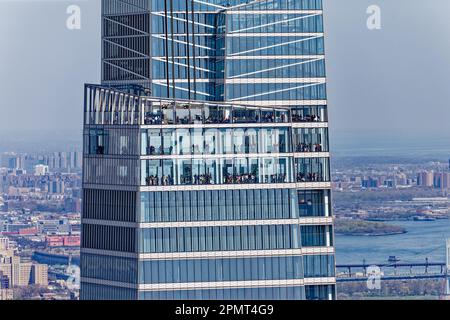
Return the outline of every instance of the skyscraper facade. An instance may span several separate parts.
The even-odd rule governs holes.
[[[85,92],[82,246],[81,253],[81,299],[333,299],[335,295],[335,271],[332,216],[322,6],[322,0],[164,0],[102,0],[103,36],[102,85],[86,85]]]

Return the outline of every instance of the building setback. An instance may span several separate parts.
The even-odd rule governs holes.
[[[322,0],[204,0],[200,1],[102,0],[102,85],[85,85],[82,235],[81,254],[81,299],[335,299],[335,271],[329,154]]]

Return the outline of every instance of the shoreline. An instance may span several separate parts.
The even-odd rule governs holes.
[[[355,236],[376,237],[398,235],[405,234],[408,230],[405,228],[381,222],[368,221],[364,220],[346,220],[336,219],[335,224],[335,234],[339,236],[339,235],[348,236]]]
[[[364,221],[375,222],[405,222],[409,221],[414,222],[432,222],[442,220],[447,220],[450,218],[448,217],[431,217],[429,218],[421,218],[417,219],[407,218],[400,218],[386,219],[380,218],[382,219],[373,218],[369,218],[363,219]]]
[[[335,232],[335,235],[338,236],[352,236],[357,237],[355,236],[372,237],[391,236],[395,235],[399,235],[408,233],[409,232],[405,230],[405,231],[392,232],[388,233],[347,233]]]

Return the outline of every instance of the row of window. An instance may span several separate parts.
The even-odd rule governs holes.
[[[321,78],[325,77],[325,63],[324,59],[313,59],[309,60],[299,59],[269,59],[265,60],[259,59],[244,59],[240,60],[226,60],[226,66],[227,78],[233,77],[250,79],[257,78],[262,78],[266,79],[275,78]],[[198,59],[175,58],[175,64],[169,66],[168,71],[166,62],[159,60],[153,60],[152,67],[153,79],[167,79],[167,72],[169,75],[169,79],[188,79],[188,77],[199,79],[214,79],[223,77],[224,67],[224,63],[209,59]],[[211,89],[205,89],[200,86],[204,83],[197,83],[196,87],[198,91],[214,93],[215,83],[210,83],[206,85]],[[128,51],[121,53],[118,50],[115,55],[133,54]],[[112,56],[113,52],[105,45],[105,50],[108,49],[108,54]],[[155,93],[154,93],[154,96],[163,97]],[[158,58],[165,60],[166,56]],[[194,70],[194,61],[196,70]]]
[[[165,34],[166,30],[165,24],[167,21],[167,31],[169,35],[174,34],[207,34],[211,34],[216,32],[216,22],[217,14],[213,13],[191,13],[191,8],[189,5],[188,11],[187,15],[184,7],[182,12],[178,12],[171,14],[169,13],[168,17],[157,15],[152,15],[152,33],[161,34]],[[191,24],[193,19],[197,23]],[[187,19],[189,22],[185,23]]]
[[[195,95],[199,97],[199,100],[212,101],[218,100],[237,101],[281,101],[318,100],[327,100],[326,84],[321,81],[306,83],[292,83],[288,84],[276,83],[271,83],[268,79],[267,83],[260,83],[254,84],[250,83],[242,84],[228,84],[225,86],[213,86],[209,83],[198,83],[195,91],[190,83],[182,82],[176,83],[176,86],[169,90],[170,95],[180,99],[187,99],[191,96]],[[155,89],[160,88],[158,92],[163,97],[167,95],[167,84],[163,82],[158,84],[155,83]],[[260,122],[288,122],[286,121],[265,121],[264,119]],[[202,123],[200,118],[197,123]],[[152,124],[150,119],[147,124]],[[226,93],[224,97],[223,93],[224,89]],[[202,84],[204,88],[200,88]]]
[[[138,140],[139,136],[139,130],[137,129],[114,127],[115,128],[108,127],[110,128],[93,128],[85,131],[84,141],[85,149],[88,154],[96,155],[139,155],[139,144]]]
[[[83,218],[88,219],[105,220],[116,221],[133,222],[137,221],[136,206],[136,192],[130,191],[105,190],[95,189],[89,189],[85,188],[83,191]]]
[[[139,160],[127,158],[85,157],[83,164],[83,182],[93,184],[114,185],[139,186]]]
[[[273,287],[234,288],[218,289],[202,289],[167,291],[147,291],[140,293],[140,299],[147,300],[215,300],[303,300],[329,300],[335,298],[335,290],[334,286],[328,285],[321,286],[317,285],[315,286],[295,286]]]
[[[85,253],[81,253],[80,265],[82,272],[82,277],[102,280],[106,280],[127,283],[138,283],[138,259],[119,257],[98,255]]]
[[[81,285],[81,299],[86,300],[132,300],[136,299],[147,300],[305,300],[322,300],[335,299],[335,285],[296,286],[270,287],[236,288],[212,289],[204,289],[161,291],[145,291],[138,294],[137,290],[82,282]]]
[[[141,192],[141,222],[165,222],[188,221],[213,221],[246,220],[294,219],[301,217],[320,217],[331,216],[330,199],[330,190],[310,190],[300,191],[288,189],[250,189],[246,190],[226,190],[155,192]]]
[[[82,224],[82,248],[86,248],[103,250],[127,252],[136,252],[136,229],[132,228],[109,226],[100,225]]]
[[[303,286],[288,286],[286,287],[264,287],[242,288],[211,289],[207,289],[168,291],[148,291],[140,293],[140,298],[147,300],[210,300],[277,300],[305,300],[305,292]]]
[[[88,283],[81,281],[80,286],[80,299],[83,300],[135,300],[139,298],[138,293],[136,289],[123,288],[119,287],[102,285],[98,284]]]
[[[140,200],[140,222],[146,223],[157,222],[206,221],[253,220],[292,219],[303,217],[322,217],[331,216],[330,199],[330,190],[305,190],[277,189],[250,189],[246,190],[215,190],[156,192],[142,192]],[[136,206],[136,192],[124,191],[84,189],[83,217],[89,219],[133,222],[137,221]]]
[[[207,154],[274,153],[282,153],[291,152],[290,132],[288,128],[263,128],[213,129],[168,129],[160,130],[150,129],[142,131],[141,140],[141,153],[145,155],[169,155],[173,154],[184,155],[193,154],[198,155]]]
[[[298,198],[299,217],[327,217],[332,215],[331,208],[331,190],[299,190],[297,193]]]
[[[166,57],[158,57],[160,58],[153,57],[152,68],[153,79],[165,80],[167,79],[167,73],[169,79],[175,78],[176,79],[192,79],[191,86],[192,92],[194,88],[193,79],[216,79],[216,71],[217,65],[214,60],[207,58],[178,58],[172,59],[176,62],[168,67],[166,62]],[[196,82],[194,87],[198,91],[208,93],[214,95],[215,89],[215,82],[210,83]],[[153,92],[153,95],[157,97],[164,97],[165,94]],[[159,86],[154,86],[154,89],[164,90],[165,89]],[[166,80],[165,85],[167,85]]]
[[[250,189],[246,190],[224,190],[192,191],[160,192],[147,192],[141,193],[141,222],[148,222],[202,221],[252,220],[284,219],[297,218],[298,214],[295,208],[295,200],[293,199],[296,191],[288,189]]]
[[[253,184],[319,182],[326,182],[330,181],[329,158],[295,158],[295,162],[292,157],[279,157],[277,158],[246,158],[224,159],[189,159],[167,160],[142,160],[141,175],[141,185],[146,186],[194,185],[239,184]]]
[[[152,94],[156,97],[167,97],[171,98],[175,97],[176,99],[210,101],[217,101],[220,97],[218,90],[219,86],[212,85],[214,83],[204,82],[194,82],[192,79],[189,83],[185,82],[178,82],[175,78],[175,86],[170,85],[168,86],[166,78],[162,78],[159,83],[153,81],[152,88]],[[173,71],[170,67],[169,72],[169,81],[173,81],[172,75]],[[194,78],[192,73],[191,79]],[[159,78],[162,74],[161,74],[156,78]],[[175,68],[175,73],[178,70]],[[167,72],[165,70],[163,74],[164,74]]]
[[[227,51],[226,55],[253,56],[262,56],[309,55],[324,55],[324,40],[323,36],[316,35],[314,36],[291,36],[287,37],[279,36],[240,37],[228,37],[226,47]]]
[[[150,13],[137,13],[134,7],[133,14],[118,14],[113,16],[109,15],[110,14],[119,13],[124,7],[123,5],[119,7],[114,6],[115,1],[103,1],[103,6],[102,8],[104,13],[107,13],[108,17],[104,19],[103,24],[103,36],[113,36],[134,35],[138,33],[137,31],[140,31],[140,33],[148,33],[149,29]],[[141,2],[145,2],[145,0],[140,0]],[[142,8],[145,6],[141,6]]]
[[[273,1],[250,2],[244,7],[248,10],[322,10],[322,0],[271,0]],[[235,6],[242,5],[243,1],[241,0],[208,0],[207,2],[201,1],[193,1],[194,8],[188,1],[188,10],[192,9],[196,12],[203,12],[208,11],[217,12],[218,7],[231,8]],[[152,1],[151,6],[152,12],[156,11],[163,12],[166,7],[168,10],[186,12],[186,2],[182,1],[158,1]]]
[[[319,33],[323,32],[323,18],[321,14],[316,15],[304,14],[273,14],[256,13],[252,14],[234,14],[230,15],[227,21],[227,31],[241,34],[250,33]]]
[[[307,60],[303,59],[249,59],[227,60],[226,67],[227,78],[233,77],[238,78],[244,78],[251,82],[253,78],[259,78],[268,79],[273,78],[277,79],[286,78],[321,78],[325,77],[325,59],[309,59]]]
[[[223,50],[223,45],[219,44],[216,37],[212,35],[207,36],[205,35],[200,36],[196,35],[195,40],[196,45],[194,46],[186,44],[187,37],[182,35],[176,35],[172,38],[171,34],[168,35],[170,41],[165,40],[165,34],[157,34],[152,36],[151,45],[151,56],[155,56],[158,57],[164,55],[168,52],[168,58],[195,56],[197,57],[204,56],[212,57],[224,55]],[[189,43],[193,43],[191,35],[189,38]],[[166,50],[166,46],[168,46],[168,51]],[[169,65],[170,69],[173,66]]]
[[[331,226],[310,226],[288,225],[259,225],[255,226],[206,227],[180,228],[153,228],[141,230],[140,243],[140,252],[151,253],[188,252],[221,251],[260,250],[291,249],[299,248],[302,246],[330,246],[332,238],[331,235]]]
[[[314,106],[294,107],[290,109],[292,113],[292,119],[287,110],[266,108],[252,108],[208,105],[195,105],[181,104],[176,106],[169,104],[155,104],[148,104],[145,109],[144,124],[149,125],[188,124],[212,124],[265,123],[287,123],[291,121],[295,123],[306,122],[324,122],[328,121],[326,106]]]
[[[322,217],[331,215],[329,190],[316,190],[296,191],[288,189],[252,189],[246,190],[177,191],[171,192],[147,192],[141,193],[141,222],[213,221],[242,220],[294,219],[300,217]],[[84,189],[83,218],[90,219],[132,222],[136,221],[136,192],[122,191]],[[298,211],[294,204],[298,201]]]
[[[121,68],[120,66],[110,64],[106,62],[103,62],[103,72],[102,81],[110,81],[133,80],[142,80],[144,77],[149,76],[149,73],[145,66],[149,64],[149,60],[140,59],[138,60],[134,60],[128,64],[128,69]]]
[[[326,83],[310,82],[312,83],[290,83],[286,84],[280,83],[262,83],[230,84],[226,84],[226,99],[232,101],[266,101],[303,100],[327,100]]]
[[[222,86],[215,86],[210,83],[197,82],[194,87],[191,83],[178,82],[175,87],[167,86],[166,82],[156,83],[152,86],[154,96],[163,97],[175,97],[181,99],[192,99],[195,95],[199,100],[212,101],[221,100],[225,99],[233,101],[263,101],[268,100],[272,101],[293,100],[327,100],[326,84],[317,82],[305,83],[274,84],[268,80],[267,83],[226,84],[225,88]],[[103,81],[134,80],[149,79],[149,59],[132,59],[132,60],[108,62],[103,62],[104,70]],[[172,73],[176,78],[185,75],[178,66],[175,70],[169,69],[169,79],[172,79]],[[283,73],[282,68],[281,70],[271,74],[275,77],[284,77],[284,75],[277,73]],[[276,122],[263,119],[255,122]],[[145,124],[153,124],[150,118]],[[163,73],[158,76],[166,74],[166,68],[163,68]],[[293,72],[293,69],[286,69],[286,72]],[[196,77],[203,76],[197,72]],[[222,119],[225,123],[230,120]],[[226,95],[222,96],[225,89]],[[166,79],[165,75],[161,80]],[[172,71],[177,72],[175,75]],[[201,118],[197,121],[201,122]]]
[[[150,284],[207,282],[275,280],[300,279],[307,277],[334,277],[334,255],[282,256],[241,258],[229,258],[181,260],[147,260],[139,262],[139,272],[137,268],[138,263],[135,259],[87,254],[83,254],[82,265],[83,277],[105,280],[132,283]]]
[[[332,246],[331,226],[265,225],[249,226],[209,227],[175,228],[150,228],[140,230],[139,252],[146,253],[197,252],[216,251],[268,250],[283,249],[294,249],[302,247]],[[127,252],[136,252],[136,229],[123,227],[83,224],[82,229],[83,234],[81,247],[104,250]]]
[[[304,14],[272,14],[257,13],[253,14],[231,14],[227,20],[227,32],[234,32],[245,29],[244,32],[273,33],[296,32],[308,33],[323,32],[323,20],[322,15],[318,15],[312,16]],[[167,32],[175,34],[214,34],[223,29],[217,23],[217,14],[213,13],[196,14],[192,15],[191,9],[189,6],[187,15],[185,7],[182,12],[173,13],[173,19],[158,15],[152,16],[152,32],[162,34],[166,32],[165,24],[167,19]],[[190,23],[194,17],[195,24]],[[186,23],[186,19],[190,22]]]
[[[133,36],[131,35],[127,37],[123,37],[105,38],[103,42],[103,58],[106,59],[129,58],[143,58],[148,57],[150,46],[150,42],[148,37],[138,36]],[[124,60],[120,62],[127,62]]]
[[[238,184],[261,184],[319,182],[330,182],[329,158],[299,158],[285,157],[277,158],[246,158],[224,159],[188,159],[166,160],[141,160],[141,170],[140,185],[145,186],[197,185]],[[96,158],[84,158],[83,182],[92,184],[121,185],[135,186],[139,184],[139,161],[134,159]]]
[[[105,94],[97,90],[91,89],[87,98],[91,103],[87,105],[87,110],[85,110],[85,124],[91,124],[108,125],[112,124],[133,125],[143,124],[146,125],[213,124],[232,124],[255,123],[276,123],[325,122],[328,120],[327,113],[327,107],[323,105],[319,106],[315,106],[293,107],[289,109],[263,107],[259,108],[240,106],[209,104],[170,103],[161,101],[145,100],[145,104],[143,110],[139,108],[138,101],[133,101],[133,109],[129,108],[129,98],[121,99],[116,92],[112,92],[117,98],[112,100],[105,106],[99,104],[97,100],[91,100],[91,98],[97,98],[101,95],[105,100],[112,95]]]
[[[306,300],[332,300],[336,299],[336,290],[335,285],[315,285],[311,286],[305,286],[305,290]]]
[[[300,10],[322,10],[322,0],[271,0],[273,1],[268,1],[252,2],[245,6],[246,10]],[[222,4],[227,3],[233,6],[237,5],[242,4],[243,0],[214,0],[214,2],[218,2]]]
[[[125,48],[117,44],[112,43],[105,40],[103,43],[103,59],[110,59],[105,65],[117,63],[115,64],[118,65],[118,60],[112,60],[121,58],[123,62],[128,61],[124,59],[133,59],[138,62],[141,61],[146,64],[139,65],[135,65],[135,70],[139,67],[144,66],[149,69],[141,71],[144,73],[139,73],[147,78],[150,73],[149,65],[150,60],[147,56],[147,54],[145,46],[148,46],[148,43],[141,43],[142,46],[140,50],[145,52],[141,54],[126,47]],[[105,80],[112,80],[114,79],[109,79],[108,75],[104,74]],[[130,67],[133,65],[127,65]],[[133,37],[129,39],[134,39]],[[122,65],[125,67],[125,65],[121,64]]]
[[[301,128],[292,130],[292,140],[291,137],[291,129],[287,128],[252,128],[218,129],[212,128],[210,129],[151,129],[143,130],[141,134],[141,154],[146,155],[186,155],[190,154],[197,155],[232,154],[280,153],[295,152],[328,152],[328,128]]]
[[[212,105],[192,104],[150,103],[145,106],[144,124],[149,125],[192,124],[210,124],[265,123],[290,123],[289,110],[285,109],[265,108],[255,108],[242,106]]]
[[[233,281],[284,280],[291,279],[301,279],[304,277],[303,266],[303,262],[306,256],[284,256],[280,257],[275,256],[271,257],[249,258],[215,259],[175,260],[143,261],[140,265],[140,283],[150,284],[163,283],[208,282]],[[311,265],[307,267],[309,277],[330,277],[334,276],[334,256],[308,256],[307,261],[311,261]]]
[[[94,86],[86,86],[85,91],[84,123],[87,125],[100,124],[108,125],[109,124],[132,125],[138,125],[142,123],[141,114],[141,105],[138,96],[120,91],[113,90],[106,87],[101,88],[98,86],[92,85]]]

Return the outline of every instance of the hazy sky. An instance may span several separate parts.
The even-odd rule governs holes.
[[[415,139],[422,134],[439,138],[450,138],[450,18],[450,0],[324,0],[325,10],[328,87],[332,129],[336,139],[358,138],[368,134],[374,136]],[[81,132],[83,83],[100,81],[100,0],[71,1],[1,0],[0,6],[0,132],[4,139],[12,133],[18,136],[40,132],[58,135],[71,134],[75,136]],[[66,27],[66,7],[74,2],[82,7],[82,30],[70,32]],[[380,5],[382,12],[382,30],[369,31],[366,26],[366,8],[372,4]]]

